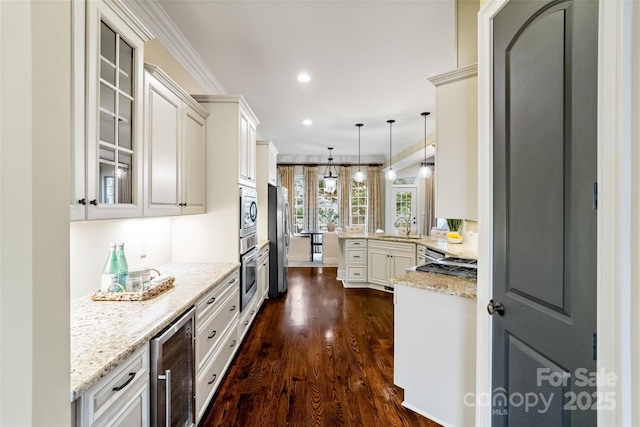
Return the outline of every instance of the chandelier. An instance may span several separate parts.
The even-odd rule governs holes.
[[[332,153],[333,147],[329,147],[329,153],[328,162],[324,172],[323,176],[325,183],[325,191],[330,193],[334,192],[337,186],[337,182],[338,174],[337,169],[333,161]]]

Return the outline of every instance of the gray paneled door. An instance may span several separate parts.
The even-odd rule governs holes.
[[[594,335],[596,328],[596,212],[594,204],[597,158],[597,49],[598,1],[533,1],[511,0],[494,19],[494,157],[493,350],[493,426],[596,426],[596,405],[601,403],[587,374],[595,372]]]

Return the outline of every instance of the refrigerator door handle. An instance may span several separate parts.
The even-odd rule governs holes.
[[[165,396],[166,412],[165,417],[166,421],[165,425],[170,427],[171,423],[171,370],[165,370],[165,375],[158,375],[158,380],[166,380],[165,392]]]

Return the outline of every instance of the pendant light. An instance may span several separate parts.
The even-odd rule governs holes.
[[[358,127],[358,171],[356,172],[354,176],[354,180],[357,182],[362,182],[364,181],[366,177],[365,173],[361,171],[360,152],[360,137],[361,127],[364,125],[361,123],[359,123],[354,126]]]
[[[397,174],[392,168],[392,124],[396,121],[394,120],[387,120],[387,123],[389,123],[390,131],[390,145],[389,143],[390,148],[389,165],[389,169],[386,173],[385,176],[388,181],[393,181],[397,178]]]
[[[421,168],[419,170],[418,175],[422,178],[427,178],[431,177],[432,173],[431,169],[427,163],[427,155],[426,151],[427,147],[427,116],[430,115],[430,112],[422,112],[421,114],[424,118],[424,160],[421,164]]]
[[[337,169],[333,161],[332,153],[333,147],[329,147],[329,152],[328,163],[325,169],[323,177],[325,182],[325,190],[330,193],[336,190],[338,174]]]

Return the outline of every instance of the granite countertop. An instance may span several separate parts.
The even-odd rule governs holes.
[[[257,246],[258,250],[260,250],[265,246],[269,244],[269,240],[259,240]]]
[[[417,271],[413,271],[401,276],[390,279],[390,283],[394,285],[399,285],[427,290],[470,299],[477,300],[477,281],[474,279],[462,278],[435,273]]]
[[[424,246],[443,251],[450,256],[469,258],[477,258],[477,246],[465,243],[455,244],[449,243],[446,238],[439,238],[427,236],[420,238],[406,238],[383,235],[388,237],[381,237],[382,235],[374,233],[346,233],[342,232],[337,234],[340,239],[366,239],[384,241],[388,241],[419,244]]]
[[[144,301],[92,301],[89,296],[81,298],[71,302],[71,338],[70,343],[71,359],[71,401],[75,400],[90,387],[158,333],[212,289],[223,282],[226,277],[239,267],[239,263],[170,263],[160,268],[161,273],[175,276],[174,287],[151,299]]]

